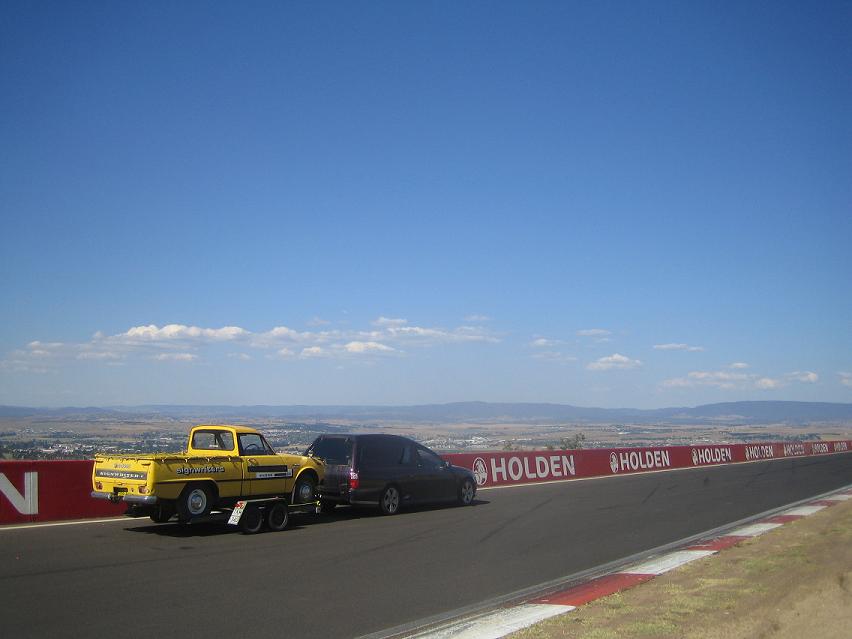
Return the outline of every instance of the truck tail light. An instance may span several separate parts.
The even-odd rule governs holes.
[[[350,490],[358,489],[359,485],[359,477],[358,472],[353,469],[350,469],[349,476],[349,486]]]
[[[138,488],[138,492],[141,494],[147,494],[148,492],[148,488],[145,486],[139,486]]]

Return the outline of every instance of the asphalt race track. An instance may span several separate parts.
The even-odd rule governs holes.
[[[219,523],[183,527],[175,524],[153,525],[148,519],[0,531],[0,622],[5,637],[106,637],[149,636],[354,637],[441,613],[593,567],[777,507],[852,483],[852,453],[481,491],[475,506],[425,509],[388,517],[339,509],[333,516],[295,516],[286,532],[244,536]]]

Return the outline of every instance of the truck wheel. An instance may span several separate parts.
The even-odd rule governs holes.
[[[239,523],[240,530],[245,534],[253,534],[258,532],[261,530],[263,523],[263,515],[258,507],[250,505],[248,505],[242,514]]]
[[[267,524],[271,531],[281,531],[285,529],[288,523],[289,518],[287,505],[282,502],[278,502],[267,509]]]
[[[462,482],[459,491],[458,500],[461,505],[470,505],[473,501],[475,494],[475,488],[472,481],[468,478]]]
[[[303,504],[315,501],[316,497],[316,493],[315,484],[312,478],[308,476],[300,476],[297,480],[292,491],[291,502],[293,504]]]
[[[400,502],[400,493],[396,486],[391,485],[385,488],[380,497],[379,506],[383,515],[392,515],[398,513]]]
[[[156,506],[154,511],[150,515],[150,519],[155,523],[166,523],[175,513],[175,509],[173,506],[160,503]]]
[[[202,484],[198,484],[194,485],[190,484],[185,487],[179,496],[177,508],[179,516],[183,520],[188,520],[209,514],[212,507],[212,497],[210,489]]]

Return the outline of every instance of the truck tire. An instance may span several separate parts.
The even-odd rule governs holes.
[[[254,534],[260,531],[263,525],[264,515],[257,506],[248,505],[242,514],[239,523],[240,530],[245,534]]]
[[[266,516],[267,524],[270,530],[275,531],[281,531],[285,529],[288,523],[289,515],[287,505],[280,501],[267,508]]]
[[[186,521],[209,514],[213,505],[213,498],[211,489],[203,484],[188,484],[181,493],[178,499],[177,508],[180,519]]]
[[[302,475],[297,479],[292,491],[291,500],[291,504],[302,504],[314,502],[316,499],[316,485],[312,477],[306,475]]]

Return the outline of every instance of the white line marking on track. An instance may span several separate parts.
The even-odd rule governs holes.
[[[820,498],[824,500],[835,501],[844,501],[852,499],[852,495],[844,494],[838,494],[822,498]]]
[[[480,617],[471,618],[456,622],[445,627],[412,636],[421,639],[498,639],[511,633],[548,618],[574,610],[575,606],[543,604],[524,604],[517,606],[499,610]]]
[[[56,522],[44,523],[34,523],[18,525],[8,525],[0,526],[0,532],[4,532],[13,530],[32,529],[52,527],[78,525],[86,524],[124,522],[132,520],[125,517],[121,516],[102,519],[95,519],[77,520]]]
[[[700,559],[715,554],[717,551],[709,550],[683,550],[669,553],[660,557],[649,560],[633,566],[619,572],[626,574],[649,575],[659,575],[695,560]]]
[[[726,536],[754,537],[765,533],[783,525],[779,523],[757,523],[738,528],[727,533]]]
[[[823,505],[805,505],[797,507],[778,513],[782,516],[808,516],[827,508]]]

